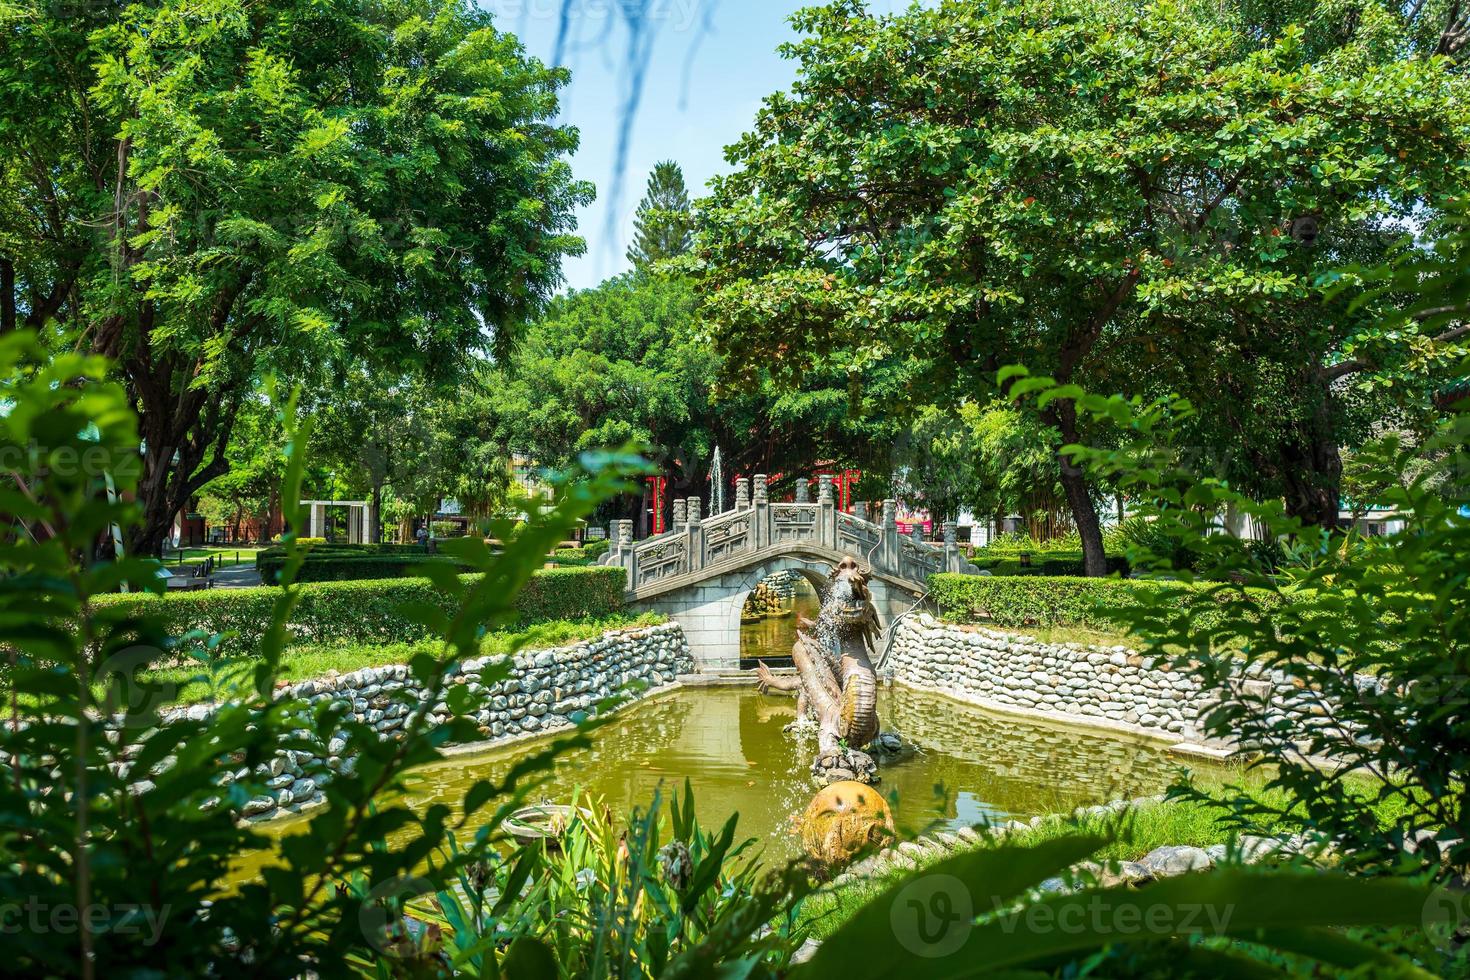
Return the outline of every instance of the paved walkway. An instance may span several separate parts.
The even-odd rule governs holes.
[[[238,588],[258,586],[263,584],[259,573],[253,563],[246,563],[217,569],[213,575],[215,588]]]

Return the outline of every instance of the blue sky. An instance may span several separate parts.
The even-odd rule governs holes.
[[[586,256],[567,262],[565,272],[569,287],[586,288],[626,269],[625,253],[632,228],[632,217],[652,166],[661,159],[678,160],[696,199],[711,176],[727,169],[722,150],[748,129],[763,98],[792,84],[794,69],[775,52],[780,43],[796,38],[786,19],[804,4],[788,0],[575,0],[565,60],[574,77],[563,98],[563,121],[581,130],[581,150],[573,159],[574,172],[597,185],[598,200],[579,215],[580,233],[589,242]],[[641,102],[634,118],[623,187],[614,211],[616,149],[630,80],[626,23],[619,9],[647,4],[653,25]],[[562,0],[479,0],[481,6],[495,14],[500,28],[519,34],[530,53],[550,62],[556,47]],[[898,5],[879,1],[872,9],[884,11]]]

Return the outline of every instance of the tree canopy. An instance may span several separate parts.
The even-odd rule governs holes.
[[[8,193],[0,214],[0,244],[13,267],[13,287],[2,299],[19,320],[116,359],[142,427],[146,472],[138,490],[146,513],[130,545],[155,551],[175,511],[228,467],[227,447],[244,398],[264,370],[308,378],[316,362],[347,353],[394,372],[451,370],[471,349],[508,344],[510,327],[539,306],[559,281],[559,259],[584,247],[572,233],[574,210],[592,195],[589,186],[573,179],[564,157],[578,146],[576,132],[553,122],[566,72],[541,65],[466,0],[272,0],[161,1],[38,8],[7,24],[0,50],[0,182]]]
[[[702,296],[728,370],[738,379],[771,369],[790,377],[837,360],[859,375],[900,349],[930,360],[935,401],[988,396],[998,367],[1017,361],[1064,381],[1141,389],[1166,360],[1219,391],[1231,390],[1229,353],[1249,370],[1281,376],[1288,401],[1256,450],[1271,463],[1294,512],[1311,520],[1336,519],[1331,367],[1354,336],[1373,327],[1372,311],[1323,307],[1319,279],[1343,260],[1386,249],[1411,217],[1462,187],[1469,131],[1464,82],[1443,59],[1401,56],[1388,21],[1329,44],[1291,24],[1267,35],[1249,5],[1016,3],[986,6],[952,2],[881,18],[846,0],[796,15],[804,39],[784,49],[799,67],[793,90],[768,97],[753,129],[728,151],[736,171],[716,180],[703,213]],[[1061,477],[1094,573],[1103,569],[1099,524],[1084,475],[1063,457]],[[1041,413],[1063,443],[1084,439],[1066,388]]]

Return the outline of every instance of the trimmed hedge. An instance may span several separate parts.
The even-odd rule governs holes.
[[[1009,627],[1044,626],[1072,626],[1104,630],[1117,629],[1122,623],[1109,611],[1134,604],[1145,594],[1176,593],[1182,603],[1196,600],[1206,588],[1218,587],[1218,583],[1191,584],[1160,580],[1050,576],[981,576],[942,573],[929,576],[929,591],[945,620],[957,623],[987,623]]]
[[[552,551],[550,559],[559,565],[569,567],[582,567],[594,564],[594,559],[586,553],[585,549],[578,547],[576,548],[557,548]]]
[[[1052,558],[1041,561],[1040,575],[1052,577],[1085,577],[1085,561],[1082,557]],[[1104,557],[1107,574],[1126,577],[1131,569],[1126,557],[1109,555]]]
[[[451,560],[442,556],[420,553],[414,554],[341,554],[309,555],[300,567],[296,579],[299,583],[400,578],[422,573],[423,566],[429,563],[448,564]],[[257,560],[257,568],[264,583],[270,585],[278,584],[280,573],[286,561],[285,555]]]
[[[322,582],[304,585],[289,628],[288,645],[411,642],[425,638],[425,627],[405,617],[400,610],[408,603],[429,603],[452,613],[454,604],[420,577],[366,581]],[[181,635],[191,630],[235,634],[220,647],[233,654],[252,653],[259,647],[280,589],[267,587],[210,590],[153,595],[133,594],[97,598],[98,605],[136,607],[140,613],[162,617],[169,635]],[[597,567],[537,570],[517,599],[518,627],[549,621],[604,617],[621,612],[626,581],[624,569]]]

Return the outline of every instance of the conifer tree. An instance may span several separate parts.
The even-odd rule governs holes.
[[[675,161],[663,161],[656,165],[649,178],[646,192],[635,213],[635,238],[626,255],[637,269],[687,253],[692,246],[693,212],[681,167]]]

